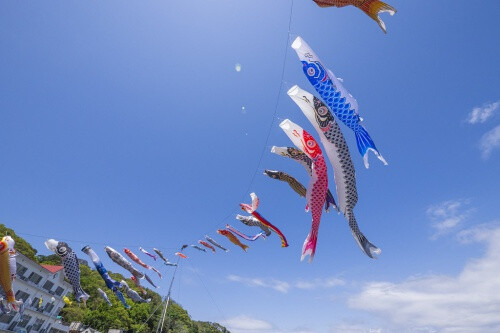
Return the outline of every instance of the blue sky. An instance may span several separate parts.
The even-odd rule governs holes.
[[[290,37],[302,36],[359,102],[359,112],[388,166],[370,156],[371,167],[367,171],[355,149],[354,135],[343,127],[356,169],[359,198],[355,213],[362,232],[383,251],[378,261],[367,258],[357,247],[342,216],[332,213],[323,215],[314,263],[300,262],[300,249],[310,227],[310,214],[303,213],[305,202],[283,184],[260,175],[265,168],[286,171],[307,185],[307,175],[299,164],[270,153],[270,147],[292,145],[277,124],[286,117],[314,133],[311,125],[285,93],[294,83],[313,93],[293,49],[287,47],[284,75],[275,118],[274,112],[280,86],[291,1],[196,1],[6,2],[0,3],[0,221],[22,234],[44,254],[44,236],[68,240],[76,251],[89,243],[105,259],[104,244],[117,248],[158,247],[171,255],[181,243],[192,244],[208,233],[232,250],[227,254],[190,252],[174,286],[174,296],[195,319],[222,322],[235,333],[432,332],[499,332],[500,214],[499,204],[500,122],[498,1],[390,1],[399,12],[394,16],[382,15],[389,32],[385,36],[375,23],[354,7],[320,9],[310,0],[294,0]],[[276,236],[251,244],[247,254],[215,234],[215,230],[229,223],[247,233],[255,232],[232,218],[254,190],[261,199],[260,213],[285,232],[291,247],[281,249]],[[108,270],[121,270],[106,258]],[[160,291],[166,292],[168,279],[162,280]]]

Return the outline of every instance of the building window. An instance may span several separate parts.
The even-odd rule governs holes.
[[[50,313],[54,307],[54,303],[47,303],[46,307],[45,305],[45,310],[43,311],[47,311],[45,312]]]
[[[59,296],[61,296],[64,291],[64,288],[58,286],[55,291],[55,294]]]
[[[32,328],[33,331],[39,331],[42,325],[44,324],[44,320],[37,318]]]
[[[15,298],[18,300],[22,299],[24,303],[27,299],[28,299],[30,295],[25,292],[18,290],[15,295]]]
[[[9,313],[0,315],[0,323],[5,323],[7,324],[11,322],[15,315],[14,311],[12,311]]]
[[[34,272],[33,272],[29,275],[28,280],[30,281],[36,284],[38,284],[41,280],[42,278],[43,277]]]
[[[42,288],[43,288],[48,291],[52,290],[51,289],[54,285],[54,283],[50,281],[47,280],[44,284]]]
[[[62,309],[62,307],[58,307],[58,308],[53,314],[53,316],[58,316],[60,312]]]
[[[31,302],[31,306],[34,307],[38,307],[39,298],[38,297],[34,297],[33,301]]]
[[[22,265],[18,263],[16,263],[17,268],[16,272],[17,276],[22,277],[24,277],[24,273],[27,271],[27,267],[25,267]]]
[[[29,322],[30,321],[32,317],[28,315],[24,314],[21,319],[21,320],[18,324],[18,326],[23,328],[26,327]]]

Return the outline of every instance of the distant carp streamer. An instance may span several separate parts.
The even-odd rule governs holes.
[[[121,284],[110,277],[108,272],[104,267],[100,259],[90,246],[86,245],[81,251],[88,255],[93,263],[96,269],[105,283],[107,287],[113,291],[113,292],[122,303],[125,308],[130,308],[125,299],[123,295],[118,288],[121,288]]]
[[[102,289],[98,288],[97,289],[97,290],[100,296],[106,301],[109,306],[112,306],[112,304],[108,296]],[[131,307],[127,305],[126,308],[130,308]]]
[[[293,86],[287,93],[291,98],[300,108],[304,114],[311,123],[319,135],[325,151],[334,170],[334,180],[336,185],[339,208],[348,221],[353,236],[363,252],[371,258],[375,258],[380,254],[381,250],[368,241],[364,235],[360,230],[356,221],[353,211],[358,199],[354,166],[350,154],[349,149],[339,126],[327,106],[320,100],[311,94],[297,86]]]
[[[219,234],[227,237],[229,241],[236,245],[240,247],[246,252],[249,247],[249,246],[240,242],[235,235],[230,232],[229,230],[220,229],[216,232],[219,233]]]
[[[186,259],[189,257],[184,254],[180,252],[176,252],[175,255],[179,256],[181,258]]]
[[[396,9],[389,5],[381,1],[377,0],[313,0],[318,6],[323,7],[342,7],[352,5],[360,9],[364,12],[371,18],[376,21],[385,34],[386,32],[386,27],[384,22],[380,18],[378,14],[382,12],[388,12],[391,16],[396,13]]]
[[[322,151],[315,139],[309,133],[299,126],[288,119],[284,119],[279,125],[290,139],[296,146],[310,157],[313,162],[312,169],[312,175],[308,187],[306,197],[307,207],[310,208],[312,215],[312,222],[311,229],[303,245],[301,261],[309,254],[309,263],[313,260],[315,253],[318,234],[323,208],[325,202],[328,189],[328,185],[327,168]]]
[[[248,226],[256,226],[260,228],[265,234],[268,238],[271,234],[271,230],[265,225],[256,218],[253,216],[243,216],[239,214],[238,213],[235,217],[235,218],[244,224]]]
[[[254,241],[258,239],[258,238],[262,238],[265,239],[265,235],[263,233],[259,233],[253,236],[249,236],[241,232],[228,224],[226,224],[226,229],[237,235],[246,240],[250,241]]]
[[[156,261],[157,260],[157,256],[155,255],[150,253],[141,247],[139,247],[139,250],[146,255],[152,258]]]
[[[126,282],[127,281],[122,280],[121,282],[122,288],[128,297],[132,299],[134,302],[141,303],[148,303],[152,300],[150,299],[145,299],[140,296],[136,291],[130,288]]]
[[[133,280],[136,286],[140,287],[140,279],[146,278],[149,283],[156,288],[158,288],[149,277],[145,274],[139,271],[135,268],[133,266],[130,262],[117,251],[110,247],[106,245],[105,250],[108,255],[114,262],[130,272],[134,278]],[[144,294],[144,289],[143,292]]]
[[[210,249],[211,250],[215,253],[216,251],[214,247],[210,244],[202,240],[198,240],[198,243],[203,246]]]
[[[368,152],[371,151],[387,166],[386,161],[379,152],[370,136],[366,130],[361,124],[361,119],[357,112],[358,108],[358,104],[356,100],[342,85],[332,72],[325,67],[319,58],[309,46],[301,37],[297,37],[291,46],[296,52],[303,66],[303,72],[324,101],[338,118],[355,133],[358,150],[362,156],[366,168],[369,168],[368,157]]]
[[[124,253],[133,261],[146,269],[155,271],[162,280],[162,276],[161,274],[157,269],[152,266],[147,265],[147,264],[140,260],[138,256],[131,251],[130,249],[126,248],[124,248]]]
[[[70,248],[68,244],[64,242],[59,242],[53,239],[50,239],[45,242],[46,247],[50,250],[57,254],[61,259],[64,270],[65,275],[68,279],[73,288],[73,293],[76,300],[85,304],[89,296],[82,288],[80,284],[80,269],[77,256],[74,251]]]
[[[196,249],[202,252],[206,252],[206,249],[199,247],[201,246],[195,245],[191,245],[191,247]]]
[[[177,264],[169,262],[167,258],[163,255],[162,251],[156,248],[153,248],[153,249],[164,262],[165,265],[170,266],[177,266]]]
[[[213,239],[207,235],[206,234],[205,238],[208,242],[222,250],[226,252],[229,252],[229,250],[224,247],[217,242]]]
[[[291,147],[278,147],[274,146],[270,149],[272,153],[293,159],[303,166],[306,170],[309,176],[312,176],[312,167],[313,161],[305,153],[298,149]],[[325,211],[329,213],[329,207],[331,206],[338,212],[339,210],[332,194],[328,189],[325,204]],[[274,176],[279,177],[276,173],[271,172],[267,173],[265,172],[269,177],[274,178]],[[276,179],[287,181],[283,179],[275,178]]]
[[[252,200],[251,204],[239,203],[242,210],[250,214],[258,220],[262,224],[274,232],[280,237],[281,241],[281,247],[287,247],[289,246],[285,236],[280,230],[268,221],[256,211],[259,205],[260,201],[255,193],[250,194]]]

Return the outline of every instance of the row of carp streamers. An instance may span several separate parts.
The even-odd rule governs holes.
[[[299,195],[306,198],[306,212],[310,210],[312,217],[312,227],[303,245],[301,260],[309,255],[309,262],[314,259],[320,222],[323,208],[328,212],[331,207],[344,215],[347,220],[354,239],[364,253],[371,258],[376,258],[382,251],[371,243],[359,229],[353,210],[358,200],[355,172],[348,146],[338,124],[332,114],[354,132],[358,150],[362,156],[365,167],[369,167],[368,152],[372,151],[383,164],[388,165],[364,127],[358,113],[358,102],[343,86],[333,72],[325,67],[319,58],[301,37],[297,37],[292,45],[301,62],[304,73],[319,95],[321,99],[295,85],[286,93],[296,103],[318,133],[328,159],[334,170],[334,180],[338,201],[338,205],[328,187],[327,166],[322,150],[314,137],[298,125],[287,119],[280,123],[280,126],[296,147],[272,147],[271,152],[294,160],[304,166],[310,178],[308,189],[293,177],[283,171],[265,170],[264,175],[286,182]],[[253,236],[249,236],[227,224],[225,229],[218,229],[217,233],[226,237],[234,244],[240,247],[246,252],[249,246],[242,243],[236,235],[245,240],[252,241],[270,236],[273,231],[281,240],[281,247],[287,247],[288,243],[283,233],[256,211],[260,202],[255,193],[251,193],[252,204],[241,203],[240,207],[251,216],[236,215],[236,219],[248,226],[258,227],[263,231]],[[362,10],[371,18],[376,21],[385,34],[385,24],[377,14],[384,12],[394,15],[396,11],[393,7],[379,0],[312,0],[322,7],[341,7],[352,5]],[[207,241],[227,252],[227,250],[208,236],[204,236]],[[215,253],[215,248],[206,242],[199,239],[199,244],[209,248]],[[206,253],[204,248],[197,245],[190,246]]]
[[[343,123],[354,132],[358,150],[362,156],[366,168],[368,168],[368,152],[373,152],[378,159],[386,165],[388,164],[379,152],[370,136],[361,123],[356,99],[345,89],[333,72],[325,67],[319,58],[301,37],[297,37],[291,45],[301,61],[303,72],[321,98],[319,98],[295,85],[286,93],[298,106],[317,132],[327,157],[334,171],[334,180],[338,204],[328,188],[327,165],[322,149],[313,136],[289,119],[285,119],[279,125],[296,147],[272,147],[271,152],[294,160],[304,166],[310,178],[307,189],[293,177],[283,171],[265,170],[264,174],[270,177],[287,183],[299,195],[306,198],[306,212],[310,210],[312,217],[311,229],[303,244],[301,260],[308,256],[310,262],[314,259],[319,227],[323,209],[328,212],[331,207],[345,216],[355,241],[366,255],[374,259],[382,251],[370,242],[359,229],[353,211],[358,199],[354,166],[350,154],[348,146],[337,122],[336,118]],[[240,203],[240,208],[251,216],[236,215],[236,219],[248,226],[261,228],[261,232],[253,236],[249,236],[227,224],[225,229],[218,229],[217,233],[223,236],[246,252],[249,246],[242,243],[235,235],[247,241],[255,241],[260,238],[264,239],[274,232],[280,237],[282,247],[288,247],[286,236],[258,212],[259,200],[255,193],[251,193],[251,204]],[[15,242],[9,235],[0,240],[0,283],[4,291],[5,299],[0,299],[0,313],[6,313],[12,310],[21,312],[25,309],[23,302],[16,300],[12,287],[12,282],[16,276],[16,252],[14,248]],[[45,243],[48,249],[60,256],[65,275],[72,285],[75,300],[85,303],[90,296],[80,286],[80,270],[77,256],[67,243],[49,239]],[[124,294],[135,302],[150,302],[130,287],[125,281],[116,281],[111,278],[98,256],[90,246],[85,246],[81,251],[89,256],[106,285],[122,303],[125,308],[130,308],[125,299]],[[387,12],[392,15],[396,12],[394,8],[378,0],[312,0],[322,7],[343,7],[349,5],[358,7],[379,24],[380,28],[386,33],[385,23],[377,16],[381,12]],[[131,279],[145,296],[146,292],[140,284],[143,278],[156,288],[151,278],[146,274],[138,270],[119,252],[108,246],[104,250],[113,261],[131,273]],[[206,253],[206,248],[216,253],[215,247],[225,252],[230,251],[207,235],[204,240],[199,240],[197,245],[190,246]],[[155,271],[160,279],[161,274],[156,268],[145,263],[129,249],[124,249],[124,253],[133,261],[145,269]],[[156,260],[159,256],[165,265],[174,266],[159,249],[154,249],[157,256],[140,247],[140,252]],[[98,292],[108,304],[112,304],[106,292],[99,288]],[[180,257],[188,258],[182,251],[189,245],[183,245],[180,252],[174,254]],[[72,304],[68,297],[63,297],[66,304]]]
[[[18,310],[22,316],[26,303],[30,303],[29,299],[25,302],[15,299],[12,283],[16,276],[16,260],[15,241],[9,236],[4,236],[0,242],[0,282],[5,294],[5,300],[0,298],[0,314]],[[72,287],[75,300],[85,304],[90,296],[82,288],[80,282],[80,269],[77,255],[69,245],[65,242],[50,239],[45,242],[45,246],[60,257],[65,276],[69,281]],[[116,281],[110,276],[99,257],[91,247],[87,245],[82,249],[83,253],[87,254],[105,283],[106,287],[112,291],[126,309],[130,308],[125,299],[124,295],[128,296],[132,301],[139,303],[148,303],[152,300],[143,298],[139,293],[129,287],[126,281]],[[147,274],[140,271],[133,266],[121,253],[106,245],[105,250],[111,260],[131,273],[131,279],[144,296],[147,292],[140,283],[143,278],[154,287],[158,288]],[[125,248],[124,253],[133,261],[144,268],[156,272],[159,278],[163,278],[159,270],[145,263],[129,249]],[[166,266],[176,266],[177,264],[170,262],[159,249],[153,248],[157,255],[152,254],[142,248],[138,249],[155,260],[159,257]],[[97,288],[98,294],[111,306],[112,304],[107,294],[102,289]],[[64,296],[63,300],[67,305],[72,303],[68,297]],[[37,307],[42,305],[42,297]],[[176,252],[180,256],[185,256],[180,252]]]
[[[365,167],[369,167],[368,152],[372,151],[383,164],[388,165],[364,127],[358,113],[358,102],[343,86],[333,72],[325,67],[319,58],[301,37],[297,37],[292,45],[302,64],[303,71],[321,99],[295,85],[286,93],[296,103],[318,133],[328,159],[334,170],[334,182],[338,200],[338,205],[328,187],[327,166],[323,152],[314,137],[298,125],[287,118],[279,125],[297,148],[272,146],[271,152],[294,160],[304,166],[310,178],[307,189],[293,177],[283,171],[267,170],[263,173],[271,178],[286,182],[299,195],[306,198],[306,212],[311,211],[312,219],[312,227],[303,245],[301,260],[308,256],[310,261],[314,259],[319,227],[323,209],[328,212],[331,207],[344,215],[347,220],[354,239],[364,253],[371,258],[376,258],[382,251],[371,243],[359,229],[353,210],[358,200],[355,172],[348,146],[338,124],[332,114],[354,132],[358,150],[362,156]],[[225,229],[218,229],[217,233],[227,237],[229,241],[240,247],[246,252],[249,246],[242,243],[235,235],[247,241],[254,241],[260,238],[264,239],[274,232],[280,237],[282,247],[287,247],[288,243],[283,233],[256,211],[260,202],[256,193],[251,193],[252,204],[241,203],[240,207],[251,216],[238,215],[235,217],[245,225],[258,227],[263,231],[251,237],[227,224]],[[321,7],[341,7],[352,5],[362,10],[371,18],[376,21],[385,34],[385,24],[377,14],[384,12],[394,15],[396,11],[393,7],[379,0],[312,0]],[[227,252],[228,251],[209,237],[205,236],[206,240]],[[205,249],[197,245],[190,246],[205,253]],[[206,242],[199,240],[199,244],[207,246]]]
[[[301,260],[308,256],[310,262],[314,258],[322,213],[323,209],[328,212],[332,206],[338,212],[343,214],[348,222],[353,237],[363,252],[370,258],[375,258],[381,253],[380,249],[369,241],[360,230],[353,211],[358,199],[355,172],[348,145],[336,120],[338,119],[354,132],[358,150],[363,159],[365,167],[369,168],[368,155],[370,151],[386,166],[387,163],[376,147],[370,136],[361,123],[356,99],[345,89],[333,72],[325,67],[319,58],[301,37],[296,37],[291,46],[296,52],[301,62],[304,74],[320,96],[321,99],[295,85],[287,93],[314,127],[319,137],[326,155],[334,171],[334,181],[338,202],[336,202],[328,187],[327,165],[323,151],[314,137],[297,124],[288,119],[283,120],[279,125],[296,147],[272,147],[271,152],[294,160],[304,166],[310,178],[307,189],[295,178],[283,171],[265,170],[264,174],[270,177],[287,183],[299,195],[306,198],[306,212],[311,211],[312,219],[312,227],[303,245]],[[248,245],[243,244],[236,236],[248,241],[254,241],[260,238],[264,239],[274,232],[280,237],[282,247],[287,247],[288,243],[284,234],[257,211],[259,200],[255,193],[251,193],[252,204],[241,203],[240,207],[251,216],[238,215],[235,217],[245,225],[258,227],[263,231],[253,236],[249,236],[227,224],[225,229],[218,229],[217,233],[227,237],[229,241],[247,251]],[[196,245],[191,246],[204,252],[206,250]],[[212,238],[206,237],[214,245]],[[205,245],[203,241],[198,242]]]

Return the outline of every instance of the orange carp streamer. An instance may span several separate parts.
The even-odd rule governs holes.
[[[386,33],[386,27],[384,22],[380,18],[378,14],[382,12],[388,12],[391,16],[396,13],[396,9],[389,5],[381,1],[377,0],[313,0],[318,6],[323,7],[344,7],[350,5],[352,5],[360,9],[364,12],[371,18],[376,21],[382,30]]]
[[[234,244],[240,247],[246,252],[249,247],[249,246],[244,244],[240,242],[236,236],[229,231],[227,230],[220,229],[216,231],[221,235],[225,236]]]

